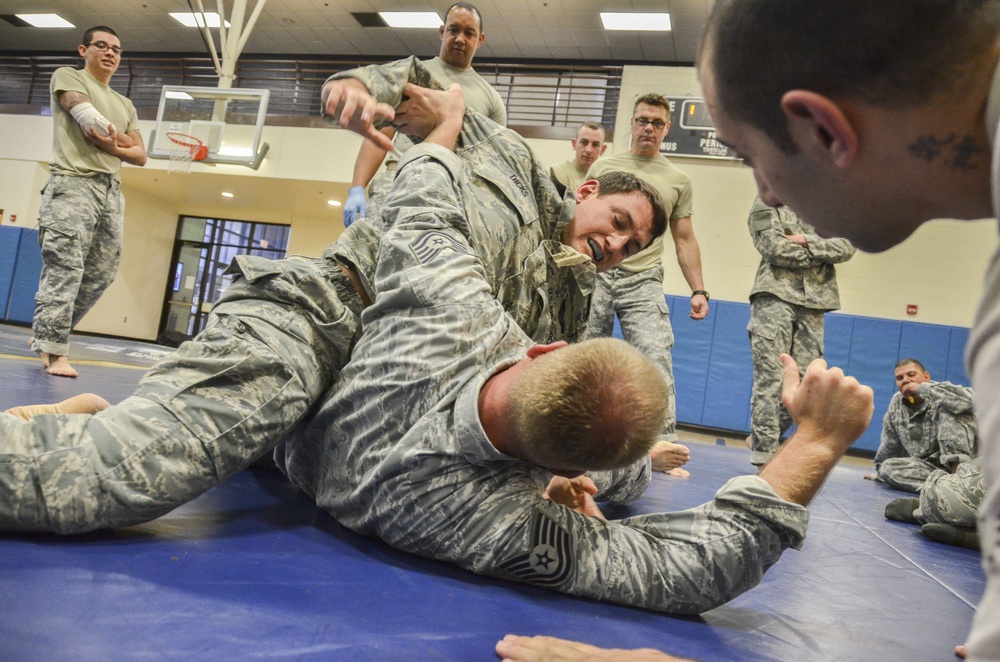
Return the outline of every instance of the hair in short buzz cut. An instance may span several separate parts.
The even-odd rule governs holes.
[[[663,235],[666,230],[668,221],[665,205],[662,198],[656,189],[646,182],[633,174],[622,171],[611,171],[595,178],[599,184],[598,197],[600,198],[615,194],[628,194],[638,192],[643,194],[650,202],[653,212],[653,239]]]
[[[961,93],[962,86],[971,83],[965,73],[972,62],[991,57],[991,45],[1000,26],[1000,1],[986,0],[717,0],[710,15],[698,54],[699,68],[706,55],[710,57],[717,101],[727,116],[763,131],[786,154],[797,152],[780,105],[784,93],[799,88],[833,98],[848,98],[883,107],[906,107],[946,93]]]
[[[661,432],[666,418],[667,388],[662,376],[652,362],[638,350],[619,339],[599,338],[568,346],[545,354],[532,361],[518,377],[518,383],[511,396],[512,426],[521,446],[533,462],[553,470],[604,470],[625,467],[641,459],[647,454]]]
[[[106,26],[94,26],[85,31],[81,44],[87,46],[92,43],[93,34],[97,32],[103,32],[117,37],[118,36],[114,30]]]
[[[635,102],[633,108],[633,116],[639,105],[643,104],[662,107],[666,112],[669,118],[670,110],[670,103],[668,98],[660,94],[654,93],[647,93],[638,97]]]
[[[603,125],[597,122],[593,121],[584,121],[578,128],[578,134],[580,129],[585,128],[597,131],[605,132]]]
[[[446,12],[445,17],[445,23],[447,23],[447,18],[453,10],[457,8],[469,11],[475,14],[478,19],[479,25],[479,33],[484,34],[483,25],[483,19],[480,10],[469,2],[456,2],[450,6]]]
[[[923,364],[919,360],[912,358],[903,358],[898,361],[894,368],[894,370],[898,369],[907,365],[912,364],[918,367],[921,372],[927,372],[927,371]]]

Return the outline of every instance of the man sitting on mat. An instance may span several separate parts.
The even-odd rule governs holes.
[[[885,483],[898,490],[918,492],[933,471],[940,469],[953,474],[960,464],[968,461],[978,455],[977,425],[973,409],[973,393],[971,388],[946,382],[931,381],[931,375],[917,359],[903,358],[894,367],[894,377],[898,390],[891,400],[884,418],[880,445],[874,460],[877,474],[864,476]]]

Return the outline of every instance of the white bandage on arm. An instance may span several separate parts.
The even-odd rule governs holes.
[[[109,131],[110,121],[106,118],[89,102],[82,102],[71,108],[69,112],[82,128],[87,129],[92,126],[95,127],[95,131],[103,135],[110,135]]]

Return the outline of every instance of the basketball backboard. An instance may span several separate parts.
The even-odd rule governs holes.
[[[200,163],[242,165],[257,170],[270,147],[261,140],[269,96],[269,89],[220,88],[165,85],[162,89],[154,130],[150,136],[148,154],[151,158],[169,159],[179,146],[166,134],[195,137],[208,149],[204,159],[196,159]]]

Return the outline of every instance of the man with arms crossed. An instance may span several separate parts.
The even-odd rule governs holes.
[[[747,219],[753,245],[762,256],[750,295],[750,321],[748,327],[753,364],[753,388],[751,402],[751,465],[765,465],[779,448],[782,438],[791,426],[791,418],[781,402],[782,367],[779,354],[788,352],[801,367],[823,356],[824,322],[825,313],[840,307],[835,265],[851,258],[856,250],[847,240],[835,238],[823,239],[815,234],[815,230],[787,208],[774,209],[756,198]]]
[[[48,374],[67,377],[79,376],[67,359],[70,332],[106,290],[117,273],[122,248],[124,200],[120,190],[121,163],[143,166],[147,159],[135,108],[130,101],[110,88],[109,81],[120,65],[122,54],[120,42],[111,27],[97,26],[87,30],[77,50],[86,63],[82,71],[63,66],[54,72],[50,84],[54,132],[51,177],[44,188],[39,221],[39,237],[43,264],[36,300],[31,349],[38,353]]]
[[[455,82],[461,85],[466,104],[504,127],[507,122],[506,110],[500,94],[472,68],[472,60],[485,39],[481,14],[475,6],[465,2],[456,2],[446,12],[445,23],[439,30],[441,44],[438,56],[422,63],[443,88]],[[390,171],[395,170],[399,157],[413,143],[404,135],[398,135],[392,126],[381,129],[383,133],[390,140],[396,137],[395,144],[387,150],[370,141],[363,142],[356,159],[349,196],[344,206],[344,225],[349,226],[358,218],[365,217],[369,210],[365,190],[373,178],[390,150],[392,162],[386,164]],[[384,193],[391,185],[391,174],[382,181],[372,183],[372,194]]]

